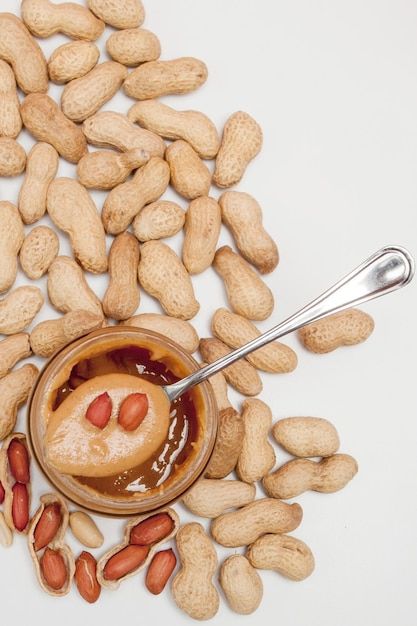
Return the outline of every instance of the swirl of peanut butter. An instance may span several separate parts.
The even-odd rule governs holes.
[[[60,473],[76,476],[93,477],[103,477],[121,473],[139,465],[150,457],[161,445],[167,439],[170,419],[170,405],[167,396],[159,386],[131,374],[112,373],[97,376],[81,384],[53,411],[50,406],[46,406],[45,421],[47,425],[44,440],[45,454],[47,463]],[[148,412],[139,427],[133,431],[126,431],[119,425],[117,417],[121,403],[128,395],[139,392],[148,396]],[[86,411],[92,401],[104,392],[108,393],[112,401],[112,412],[108,424],[102,429],[95,426],[86,419]]]

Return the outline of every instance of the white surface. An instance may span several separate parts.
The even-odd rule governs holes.
[[[258,326],[266,330],[309,301],[384,244],[401,244],[417,255],[416,219],[417,193],[417,84],[415,78],[417,55],[417,5],[411,0],[310,1],[287,2],[215,0],[209,2],[147,1],[145,27],[159,35],[164,59],[189,55],[204,59],[210,72],[206,84],[193,94],[165,99],[172,107],[201,109],[221,128],[230,113],[244,109],[260,123],[265,136],[261,154],[252,162],[237,189],[253,194],[263,206],[265,227],[274,235],[282,255],[278,269],[264,279],[276,295],[276,308],[271,318]],[[293,534],[308,543],[317,559],[315,571],[305,582],[291,582],[274,572],[262,572],[264,599],[257,612],[244,618],[232,612],[223,597],[213,624],[254,624],[272,622],[294,626],[415,625],[415,581],[417,509],[417,449],[415,358],[417,351],[415,316],[417,281],[402,290],[361,307],[375,317],[375,331],[366,343],[324,355],[306,353],[293,335],[285,341],[297,351],[300,363],[293,374],[265,377],[261,398],[272,406],[274,420],[291,415],[314,415],[330,419],[339,431],[342,451],[353,455],[359,463],[359,473],[345,489],[332,495],[305,493],[297,499],[305,511],[302,523]],[[168,591],[155,598],[144,589],[143,574],[126,581],[117,592],[103,592],[99,601],[91,606],[82,600],[74,587],[64,599],[51,598],[39,588],[23,537],[17,536],[11,549],[0,549],[1,612],[21,624],[40,619],[43,624],[107,624],[161,623],[188,624],[195,622],[176,607]],[[210,269],[194,281],[202,310],[193,321],[200,334],[206,336],[211,313],[226,302],[219,278]],[[107,542],[97,555],[120,540],[123,522],[99,518]],[[0,199],[16,201],[20,179],[0,182]],[[55,37],[40,42],[47,56],[65,38]],[[120,95],[105,108],[124,110],[133,103]],[[34,478],[34,498],[47,489],[37,474]],[[9,0],[3,9],[20,14],[20,2]],[[90,280],[100,294],[104,292],[106,277]],[[62,161],[59,174],[73,174],[73,167]],[[46,306],[36,321],[57,315]],[[141,311],[158,309],[143,296]],[[33,140],[24,134],[19,139],[28,148]],[[277,448],[277,464],[287,457]],[[234,551],[218,549],[220,559]],[[94,194],[99,209],[104,195]],[[25,428],[23,412],[16,427]],[[61,253],[70,249],[63,237]],[[231,241],[223,230],[221,242]],[[190,518],[178,507],[184,521]],[[21,275],[16,284],[27,282]],[[59,96],[59,87],[50,92]]]

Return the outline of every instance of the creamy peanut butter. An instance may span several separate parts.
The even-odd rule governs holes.
[[[72,391],[54,411],[51,405],[46,406],[45,416],[47,425],[44,442],[47,463],[61,473],[76,476],[101,478],[123,472],[139,465],[149,459],[167,438],[170,419],[170,404],[166,395],[160,387],[142,378],[133,375],[121,373],[111,373],[96,376],[87,380]],[[119,424],[117,418],[121,403],[129,395],[136,392],[145,393],[148,397],[149,408],[145,418],[135,431],[126,431]],[[112,411],[109,423],[102,429],[91,424],[86,418],[86,411],[93,400],[106,391],[112,400]]]

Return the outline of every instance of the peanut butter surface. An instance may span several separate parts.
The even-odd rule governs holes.
[[[47,427],[44,440],[47,462],[59,472],[75,476],[94,477],[104,477],[128,470],[142,463],[151,457],[167,437],[170,418],[170,404],[163,390],[157,385],[136,376],[120,373],[110,373],[96,376],[79,385],[54,411],[51,406],[46,407],[46,416]],[[126,431],[119,424],[117,418],[121,403],[129,395],[138,392],[145,393],[148,397],[149,408],[144,420],[135,431]],[[106,391],[112,399],[112,411],[109,423],[102,430],[91,424],[86,418],[86,411],[93,400]]]

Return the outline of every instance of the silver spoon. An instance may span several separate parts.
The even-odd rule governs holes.
[[[414,275],[415,264],[411,255],[405,248],[398,246],[386,246],[376,252],[361,264],[317,298],[281,323],[223,357],[207,365],[176,382],[162,387],[172,403],[181,394],[222,370],[234,362],[266,344],[313,322],[335,313],[360,304],[400,288],[409,283]]]

